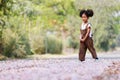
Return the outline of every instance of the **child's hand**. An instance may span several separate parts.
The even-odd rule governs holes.
[[[86,41],[84,39],[80,39],[81,43],[82,42]]]
[[[82,35],[80,35],[79,37],[80,41],[82,39]]]
[[[79,39],[81,39],[81,35],[80,34]]]

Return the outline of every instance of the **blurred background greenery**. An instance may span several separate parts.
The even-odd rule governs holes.
[[[107,51],[115,49],[115,48],[120,46],[120,0],[0,0],[0,51],[1,55],[8,57],[18,58],[22,58],[26,56],[26,55],[39,54],[47,54],[45,53],[56,54],[67,53],[68,50],[68,54],[70,49],[77,50],[78,52],[79,46],[79,40],[80,30],[81,20],[79,16],[79,13],[80,9],[89,9],[87,8],[93,9],[95,14],[93,18],[90,18],[90,21],[92,24],[93,35],[95,47],[98,51]]]

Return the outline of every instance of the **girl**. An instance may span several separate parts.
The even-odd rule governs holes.
[[[83,21],[81,26],[80,29],[81,34],[80,38],[80,42],[79,57],[80,62],[81,61],[85,61],[85,56],[87,48],[89,48],[87,49],[91,52],[93,59],[98,59],[95,49],[93,44],[92,33],[91,29],[91,25],[88,21],[89,17],[92,17],[94,15],[93,10],[89,9],[85,10],[81,10],[79,15],[82,19],[82,21]]]

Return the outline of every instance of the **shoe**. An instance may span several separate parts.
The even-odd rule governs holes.
[[[97,58],[95,58],[95,61],[99,61],[99,59]]]
[[[98,60],[98,58],[94,58],[97,60]]]

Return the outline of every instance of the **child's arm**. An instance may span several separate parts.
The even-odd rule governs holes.
[[[87,32],[84,38],[80,40],[83,42],[86,40],[89,35],[90,31],[91,28],[89,27],[87,27]]]

